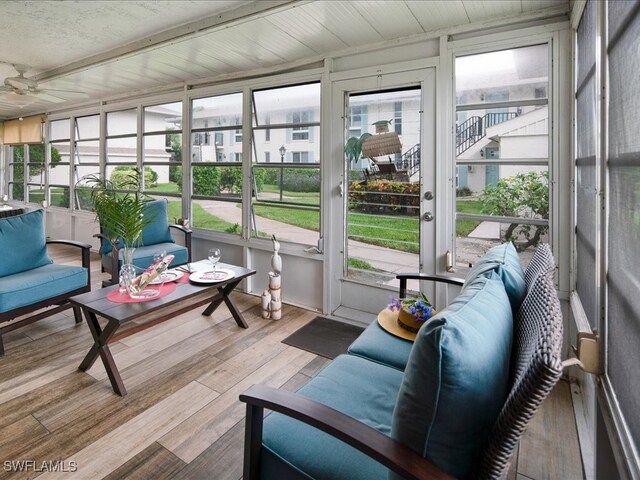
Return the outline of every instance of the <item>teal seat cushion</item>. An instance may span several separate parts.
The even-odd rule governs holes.
[[[145,204],[143,216],[154,219],[150,223],[145,226],[142,232],[142,239],[138,246],[146,246],[164,243],[174,243],[169,227],[167,210],[168,208],[168,201],[164,199],[150,201]],[[101,239],[101,243],[99,251],[99,255],[107,255],[113,250],[110,242]],[[118,250],[124,246],[122,239],[118,239]]]
[[[140,247],[135,248],[134,255],[133,264],[138,267],[145,269],[154,261],[154,254],[163,251],[174,256],[174,258],[168,267],[171,268],[188,263],[188,251],[186,247],[173,243],[160,243],[158,244]],[[118,250],[119,260],[119,264],[121,267],[123,260],[123,250]],[[104,257],[103,262],[110,262],[111,252]]]
[[[312,427],[276,413],[266,416],[264,423],[261,468],[263,479],[308,478],[319,480],[339,479],[362,480],[385,479],[388,472],[387,468],[344,443]],[[402,372],[355,356],[341,355],[298,391],[298,394],[315,400],[355,418],[385,434],[390,435],[392,414],[397,394],[402,378]]]
[[[82,267],[56,264],[49,264],[26,271],[17,273],[8,277],[0,278],[0,312],[6,312],[24,306],[33,304],[43,300],[67,293],[87,285],[88,277],[87,269]]]
[[[518,309],[526,294],[526,285],[524,276],[524,272],[521,266],[519,256],[512,242],[508,242],[492,248],[479,260],[476,262],[469,272],[462,287],[462,291],[470,285],[474,279],[480,276],[486,275],[491,271],[495,271],[499,275],[503,282],[512,307],[513,314],[517,313]]]
[[[40,209],[19,215],[4,218],[0,219],[0,252],[2,252],[2,259],[0,263],[0,277],[3,277],[53,263],[47,253],[44,226],[44,211]]]
[[[377,320],[374,320],[352,344],[348,347],[348,353],[354,355],[388,366],[404,371],[413,343],[413,342],[397,337],[389,333],[381,327]]]
[[[468,478],[471,474],[475,458],[498,416],[507,395],[510,355],[513,332],[512,310],[502,282],[494,271],[487,275],[475,278],[448,307],[429,320],[419,331],[407,363],[394,412],[391,435],[457,478]]]

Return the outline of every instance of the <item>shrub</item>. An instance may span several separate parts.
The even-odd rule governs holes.
[[[521,173],[512,177],[500,179],[496,185],[485,188],[480,199],[482,206],[483,213],[494,215],[517,217],[547,219],[549,218],[549,198],[548,171],[540,173],[536,172]],[[534,225],[527,225],[511,223],[504,234],[504,240],[514,242],[518,251],[522,251],[531,246],[535,246],[540,242],[541,236],[548,232],[548,226]]]
[[[130,173],[135,170],[134,166],[116,166],[109,179],[116,188],[120,188],[128,182]],[[144,175],[145,189],[157,185],[158,174],[150,166],[144,166]]]
[[[420,189],[419,183],[411,183],[381,180],[372,181],[351,182],[349,191],[350,209],[357,210],[369,213],[402,213],[419,215]]]
[[[220,194],[220,169],[217,167],[209,167],[199,166],[193,168],[193,193],[196,195],[203,195],[214,196]]]
[[[312,170],[290,169],[285,169],[283,179],[283,190],[294,192],[320,192],[320,177],[319,172]]]
[[[456,197],[465,197],[473,195],[469,187],[463,187],[456,189]]]

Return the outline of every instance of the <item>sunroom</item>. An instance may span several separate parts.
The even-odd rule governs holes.
[[[640,219],[640,86],[640,2],[633,0],[491,0],[355,1],[344,0],[63,2],[5,1],[0,8],[0,212],[44,210],[46,238],[90,243],[93,291],[108,277],[100,268],[100,226],[93,211],[91,177],[117,182],[128,173],[139,169],[145,197],[167,202],[167,222],[191,229],[191,261],[206,259],[209,249],[219,248],[222,262],[256,271],[239,283],[231,297],[250,325],[240,332],[225,308],[206,318],[198,309],[111,345],[130,395],[116,396],[101,365],[80,373],[77,366],[91,345],[90,329],[60,314],[4,334],[5,355],[0,358],[0,413],[0,454],[7,479],[28,471],[41,473],[56,460],[60,468],[76,467],[81,478],[241,478],[245,410],[237,396],[255,383],[295,391],[328,362],[279,342],[318,315],[338,324],[366,328],[398,293],[398,274],[421,273],[463,279],[490,248],[512,241],[524,269],[540,244],[549,244],[555,260],[554,286],[561,301],[564,328],[563,360],[580,356],[583,366],[569,366],[515,456],[510,474],[519,478],[640,478],[640,398],[633,368],[640,359],[639,247]],[[274,244],[281,258],[282,319],[261,319],[261,301],[274,267]],[[439,311],[459,295],[460,286],[409,279],[408,290],[424,294]],[[65,249],[49,251],[56,264],[75,261]],[[113,455],[100,458],[117,437],[122,441]]]

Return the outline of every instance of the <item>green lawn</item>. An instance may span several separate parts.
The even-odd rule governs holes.
[[[157,185],[148,189],[148,192],[153,193],[179,193],[180,189],[178,184],[172,182],[168,183],[155,184]]]
[[[196,203],[192,203],[192,213],[191,226],[208,230],[223,231],[233,233],[239,233],[240,227],[219,218],[205,211],[202,206]],[[180,201],[169,201],[168,206],[168,215],[171,223],[174,219],[182,216]]]
[[[483,214],[480,202],[477,200],[456,200],[456,211],[462,213]],[[456,221],[456,236],[461,237],[465,237],[478,226],[480,222],[466,219],[460,219]]]

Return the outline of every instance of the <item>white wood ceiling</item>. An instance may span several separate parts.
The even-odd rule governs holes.
[[[536,12],[569,12],[569,0],[328,0],[317,1],[263,0],[254,2],[233,0],[199,1],[9,1],[0,1],[0,62],[0,84],[5,77],[14,76],[13,63],[26,64],[32,68],[26,75],[39,81],[39,88],[85,91],[93,101],[132,91],[138,92],[167,85],[287,64],[308,59],[321,58],[334,52],[416,35],[503,18],[515,18]],[[5,101],[0,94],[0,119],[57,109],[62,105],[39,101],[21,109]]]

